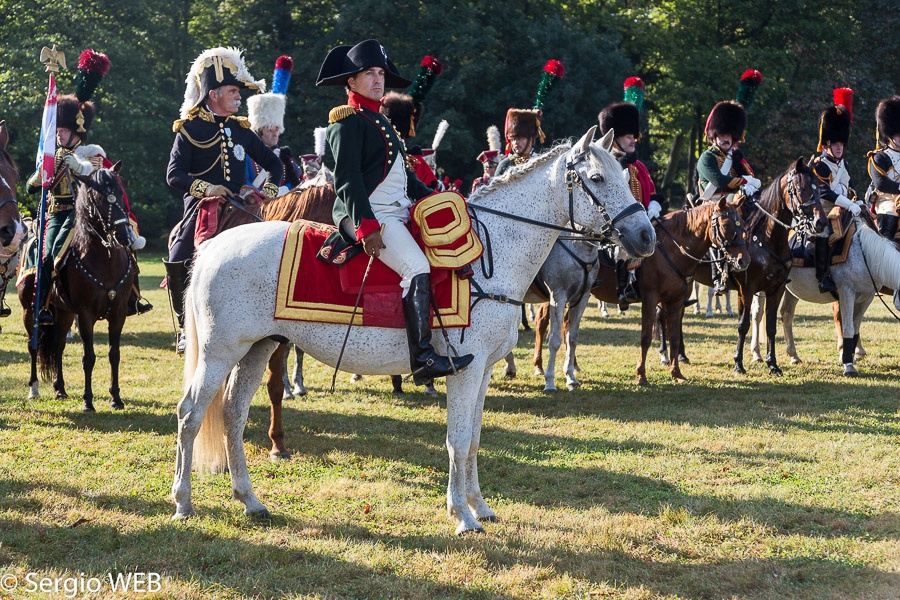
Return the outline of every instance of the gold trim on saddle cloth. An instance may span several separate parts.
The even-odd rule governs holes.
[[[421,231],[421,235],[425,248],[425,253],[431,265],[439,268],[456,269],[469,264],[478,258],[483,253],[483,246],[472,227],[465,200],[459,193],[447,191],[430,195],[417,202],[413,210],[413,216]],[[436,217],[439,213],[444,213],[439,220],[448,222],[441,226],[432,226],[429,218]],[[457,243],[462,237],[466,238],[463,244],[455,248],[449,248],[448,245]]]
[[[304,302],[294,301],[292,297],[299,274],[299,264],[305,238],[305,228],[310,227],[321,227],[321,225],[301,220],[292,223],[286,235],[279,271],[276,295],[275,318],[280,319],[339,324],[349,324],[354,306],[343,306],[326,303]],[[468,327],[471,299],[469,281],[460,279],[455,273],[450,273],[452,285],[450,306],[438,310],[445,327]],[[364,319],[364,308],[361,304],[352,322],[357,326],[362,326]],[[436,315],[432,320],[432,327],[440,327]]]

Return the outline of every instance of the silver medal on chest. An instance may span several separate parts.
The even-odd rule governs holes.
[[[233,151],[234,155],[237,160],[242,161],[244,160],[246,155],[245,150],[241,144],[235,144]]]

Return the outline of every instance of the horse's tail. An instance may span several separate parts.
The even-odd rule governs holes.
[[[224,473],[227,467],[227,459],[225,451],[224,398],[225,386],[223,385],[213,398],[205,414],[200,428],[194,442],[192,463],[195,470],[206,473]],[[198,363],[199,348],[196,324],[193,309],[194,305],[192,287],[189,287],[185,296],[185,304],[184,308],[185,320],[184,334],[186,339],[183,393],[187,394],[190,389]]]
[[[869,270],[876,285],[890,288],[896,290],[900,289],[900,252],[891,240],[886,239],[869,227],[860,224],[857,228],[862,249]]]
[[[38,365],[42,379],[46,381],[52,381],[56,374],[55,359],[55,349],[57,346],[57,336],[60,334],[58,324],[54,324],[42,325],[38,326],[38,338],[37,353]]]

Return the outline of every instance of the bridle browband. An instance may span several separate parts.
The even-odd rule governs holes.
[[[807,215],[807,211],[815,207],[817,203],[821,205],[820,197],[818,191],[811,200],[804,202],[800,191],[794,180],[798,173],[797,168],[793,167],[786,175],[787,181],[788,209],[793,217],[797,221],[797,225],[786,224],[763,208],[758,202],[753,201],[754,206],[758,209],[768,218],[787,230],[793,229],[812,236],[817,236],[813,226],[813,219]]]

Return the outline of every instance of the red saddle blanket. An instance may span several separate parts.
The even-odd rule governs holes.
[[[349,260],[345,265],[337,267],[316,258],[316,254],[335,227],[301,220],[292,223],[286,234],[278,278],[275,314],[276,319],[349,324],[369,258],[363,252]],[[400,277],[376,258],[366,282],[354,322],[358,326],[405,328],[401,302]],[[432,268],[431,277],[434,298],[444,327],[465,327],[469,325],[470,291],[469,282],[458,277],[454,270]],[[439,327],[437,316],[432,315],[432,327]]]

